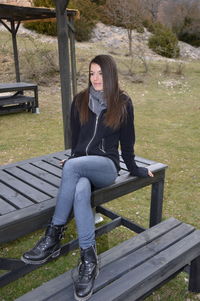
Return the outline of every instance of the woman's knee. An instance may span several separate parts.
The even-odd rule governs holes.
[[[75,197],[75,201],[90,201],[91,193],[91,183],[88,178],[84,177],[81,177],[78,182],[76,186]]]
[[[63,172],[65,173],[69,172],[71,173],[75,171],[77,167],[76,159],[71,159],[67,161],[66,162],[63,167]]]

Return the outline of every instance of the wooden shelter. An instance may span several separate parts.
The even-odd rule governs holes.
[[[55,1],[56,9],[18,6],[4,4],[0,4],[0,21],[11,34],[12,36],[14,58],[16,77],[16,81],[20,83],[20,73],[18,53],[16,36],[21,22],[26,21],[55,19],[57,22],[58,48],[59,56],[60,73],[61,85],[62,109],[63,113],[64,137],[65,148],[69,148],[70,144],[69,117],[71,98],[71,89],[75,95],[76,91],[76,72],[75,53],[74,22],[74,18],[77,14],[77,10],[69,10],[67,7],[69,0],[58,0],[60,1]]]

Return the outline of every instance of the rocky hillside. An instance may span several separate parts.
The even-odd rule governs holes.
[[[16,1],[12,0],[1,0],[1,4],[8,4],[22,6],[29,6],[27,7],[31,6],[32,1],[30,0],[14,0]]]
[[[98,23],[93,31],[91,42],[95,42],[102,41],[106,47],[108,47],[114,50],[122,48],[127,47],[128,43],[127,33],[126,29],[119,27],[111,26],[107,26],[101,23]],[[133,51],[136,55],[140,53],[142,49],[143,54],[146,58],[146,59],[150,58],[159,59],[166,59],[153,52],[148,46],[148,39],[151,33],[146,30],[142,34],[135,31],[133,31]],[[188,44],[183,42],[179,42],[180,52],[180,57],[181,59],[185,58],[197,60],[200,59],[200,47],[196,48]]]

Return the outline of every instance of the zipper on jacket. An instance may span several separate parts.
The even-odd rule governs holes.
[[[88,149],[96,134],[98,122],[99,116],[96,116],[96,120],[95,124],[94,133],[86,148],[86,155],[88,155]]]
[[[104,138],[102,138],[100,150],[104,153],[106,153],[105,149],[104,144],[105,143]]]

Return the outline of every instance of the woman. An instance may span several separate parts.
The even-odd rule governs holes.
[[[119,159],[118,146],[120,142],[122,156],[127,167],[131,175],[141,177],[154,176],[148,169],[137,166],[134,160],[134,146],[135,138],[133,118],[133,107],[131,99],[119,88],[117,69],[116,65],[112,57],[108,55],[98,55],[89,63],[89,83],[87,88],[76,96],[72,104],[71,112],[72,151],[70,160],[63,162],[63,171],[61,183],[58,194],[56,208],[52,220],[45,233],[44,237],[38,242],[34,248],[27,252],[22,256],[22,260],[26,263],[39,264],[46,262],[49,258],[58,256],[60,251],[60,240],[66,223],[73,208],[78,234],[81,257],[81,263],[78,269],[79,275],[78,279],[75,283],[75,296],[76,300],[86,300],[91,296],[95,279],[98,273],[98,263],[95,242],[95,234],[94,215],[91,206],[91,186],[101,188],[114,183],[119,171]]]

